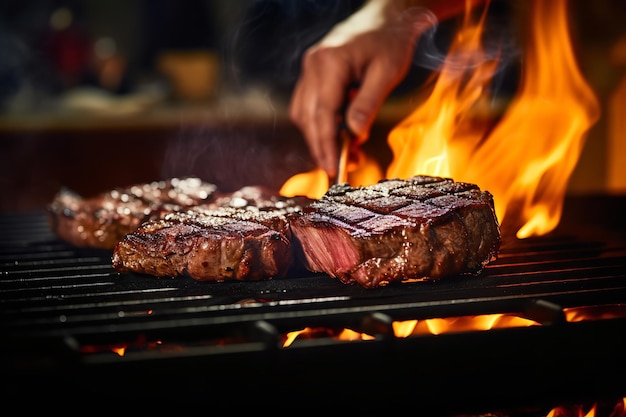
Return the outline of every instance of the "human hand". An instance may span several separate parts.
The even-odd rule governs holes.
[[[388,95],[407,74],[413,55],[415,44],[421,33],[435,25],[438,19],[428,9],[399,7],[404,2],[380,0],[367,2],[364,7],[336,26],[318,43],[305,52],[302,63],[301,76],[295,87],[289,111],[291,120],[301,129],[310,152],[317,165],[333,177],[337,174],[338,149],[337,136],[338,118],[346,98],[348,87],[355,84],[360,85],[346,109],[346,124],[355,135],[354,149],[367,140],[369,131],[378,111]]]

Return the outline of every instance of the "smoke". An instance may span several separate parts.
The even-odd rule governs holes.
[[[301,58],[305,51],[328,33],[335,25],[349,16],[363,5],[364,1],[309,0],[305,1],[275,0],[258,0],[242,11],[240,19],[223,41],[223,76],[225,85],[237,91],[244,91],[251,86],[267,88],[277,98],[284,98],[289,96],[299,76]],[[504,82],[512,64],[517,63],[519,51],[511,22],[510,10],[505,6],[489,4],[485,29],[483,62],[475,61],[470,64],[461,56],[448,55],[448,48],[460,22],[452,18],[439,23],[431,10],[421,7],[413,7],[406,10],[400,18],[412,24],[415,30],[421,33],[413,57],[413,65],[404,83],[412,89],[417,84],[422,84],[429,74],[439,72],[444,64],[449,68],[457,68],[461,73],[488,60],[498,59],[499,67],[493,82],[495,88]]]
[[[510,80],[511,71],[515,71],[515,65],[519,63],[521,50],[507,10],[497,9],[488,11],[482,35],[482,53],[473,55],[470,60],[463,52],[450,53],[448,49],[459,28],[458,22],[453,19],[445,22],[438,22],[436,17],[430,10],[422,8],[413,8],[408,10],[405,19],[411,19],[420,30],[421,35],[416,46],[413,61],[414,67],[437,73],[444,67],[457,73],[461,76],[468,71],[478,67],[487,62],[498,61],[498,67],[492,79],[492,90],[494,94],[506,87],[506,83]],[[515,73],[514,80],[518,78]]]
[[[50,4],[41,4],[37,7],[38,3],[20,5],[0,2],[0,59],[0,112],[30,112],[45,109],[51,104],[51,99],[61,91],[62,84],[58,74],[51,65],[46,52],[48,21],[51,11]]]
[[[31,56],[29,52],[29,48],[23,40],[8,31],[0,21],[0,109],[5,110],[10,106],[18,94],[31,84],[29,64],[31,60]]]
[[[287,0],[256,0],[244,11],[241,21],[227,38],[223,52],[225,65],[227,71],[224,75],[228,83],[235,88],[242,88],[251,85],[265,85],[276,91],[288,93],[296,82],[300,70],[300,60],[305,50],[324,36],[334,25],[348,16],[363,4],[363,0],[336,1],[332,0],[297,1]]]
[[[273,125],[264,119],[248,123],[236,122],[242,118],[236,115],[231,122],[224,122],[222,117],[220,123],[185,123],[180,129],[178,136],[169,143],[165,153],[162,172],[163,178],[187,176],[196,176],[214,184],[222,191],[233,191],[247,185],[261,185],[277,191],[287,179],[297,173],[312,169],[312,163],[302,141],[290,139],[298,134],[293,127]]]
[[[20,74],[21,62],[25,53],[25,49],[23,45],[7,34],[0,27],[0,102],[4,102],[6,98],[11,96],[19,90],[20,82]]]
[[[243,12],[240,19],[222,40],[222,79],[219,116],[207,117],[207,123],[182,122],[178,136],[172,140],[165,152],[162,171],[162,177],[196,176],[215,184],[222,190],[235,190],[245,185],[262,185],[278,190],[288,178],[297,173],[307,171],[314,167],[304,141],[300,140],[301,134],[293,125],[276,122],[276,101],[288,96],[300,73],[300,59],[305,50],[321,38],[338,22],[346,17],[361,5],[363,1],[318,0],[314,1],[260,0],[252,2]]]

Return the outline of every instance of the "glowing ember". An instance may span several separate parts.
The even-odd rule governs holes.
[[[564,405],[558,406],[552,409],[545,417],[595,417],[599,415],[605,415],[611,417],[622,417],[626,416],[626,396],[617,402],[612,410],[603,410],[608,414],[598,413],[598,405],[597,403],[590,406],[584,406],[580,404]]]
[[[586,306],[567,308],[564,309],[565,317],[568,322],[578,322],[586,320],[600,320],[618,318],[626,318],[626,304],[606,304],[608,305],[590,306]]]
[[[594,404],[590,410],[585,414],[583,407],[579,405],[571,406],[568,407],[564,406],[560,406],[556,407],[549,412],[546,417],[595,417],[596,413],[596,405]]]
[[[81,353],[90,354],[106,352],[112,352],[116,354],[121,357],[125,355],[126,351],[129,346],[127,343],[120,343],[122,344],[108,345],[85,345],[80,348]]]
[[[499,119],[484,123],[477,123],[473,115],[479,107],[490,100],[489,84],[497,69],[499,57],[487,54],[481,44],[485,14],[477,21],[470,19],[468,13],[438,74],[431,92],[418,108],[389,133],[388,143],[393,153],[393,159],[385,174],[386,178],[407,178],[416,174],[445,176],[461,181],[477,184],[494,195],[497,216],[504,229],[514,231],[518,239],[548,233],[559,224],[568,181],[578,161],[588,130],[599,118],[599,103],[578,69],[570,41],[565,0],[547,1],[533,0],[530,14],[533,19],[523,53],[522,77],[517,92]],[[327,179],[323,174],[305,173],[309,180],[301,185],[295,185],[289,180],[280,191],[289,196],[303,194],[319,199],[327,187]],[[351,185],[368,185],[378,180],[377,165],[368,161],[359,165],[360,177],[353,175],[348,178]]]
[[[118,347],[113,347],[111,350],[120,356],[124,356],[127,346],[122,346]]]

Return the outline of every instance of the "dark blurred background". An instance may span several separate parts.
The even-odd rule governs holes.
[[[16,95],[26,95],[26,89],[37,96],[37,102],[77,87],[97,87],[114,94],[128,94],[161,82],[170,99],[187,100],[207,99],[226,89],[248,88],[256,83],[271,88],[274,93],[288,93],[297,77],[300,56],[305,47],[315,42],[335,24],[359,7],[364,1],[337,1],[322,0],[297,2],[285,1],[145,0],[114,0],[103,2],[95,0],[36,0],[32,1],[4,0],[0,6],[0,40],[2,59],[0,66],[0,100],[5,111],[10,111],[21,105],[35,105],[34,101],[23,104]],[[191,72],[181,76],[183,70]]]
[[[68,187],[86,196],[114,187],[179,175],[198,175],[226,190],[255,183],[277,188],[292,174],[313,168],[299,132],[288,122],[286,111],[293,84],[297,78],[301,53],[364,2],[353,0],[280,1],[218,0],[1,0],[0,5],[0,185],[3,189],[0,211],[42,209],[60,187]],[[601,99],[602,119],[592,130],[570,186],[570,193],[626,192],[624,132],[619,115],[626,110],[626,87],[621,87],[626,65],[626,3],[616,0],[570,1],[572,37],[583,72]],[[416,56],[416,63],[406,79],[392,94],[382,110],[365,150],[384,163],[391,158],[385,145],[386,133],[416,106],[411,93],[422,84],[432,69]],[[494,1],[490,11],[498,37],[507,37],[516,24],[516,2]],[[503,95],[512,94],[517,79],[515,39],[510,39],[511,58],[498,81]],[[443,50],[453,32],[453,21],[440,25],[435,41]]]

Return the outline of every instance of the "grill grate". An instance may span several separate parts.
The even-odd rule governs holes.
[[[146,373],[146,364],[165,375],[203,368],[207,378],[222,379],[252,370],[273,375],[272,382],[293,395],[297,394],[279,382],[307,379],[321,370],[331,373],[338,364],[350,371],[336,383],[360,385],[359,378],[401,371],[400,384],[411,383],[413,396],[417,389],[429,398],[425,405],[451,409],[445,398],[433,394],[433,386],[456,387],[456,398],[464,399],[464,406],[480,406],[475,389],[449,381],[450,373],[496,389],[486,375],[493,375],[501,365],[512,373],[544,370],[561,373],[558,378],[567,380],[568,394],[582,392],[571,385],[576,383],[590,392],[590,385],[581,381],[580,375],[596,380],[593,390],[603,389],[612,394],[626,394],[626,387],[596,383],[617,369],[604,369],[611,360],[623,363],[624,342],[615,343],[615,334],[624,330],[626,298],[626,243],[619,241],[588,240],[561,233],[521,241],[510,239],[504,241],[499,258],[476,277],[457,277],[438,282],[419,282],[399,284],[373,290],[343,284],[324,275],[299,271],[288,279],[260,282],[202,283],[187,279],[161,279],[133,274],[117,274],[110,265],[111,251],[76,248],[59,240],[50,232],[43,212],[0,215],[0,283],[4,361],[7,371],[16,377],[34,375],[49,391],[61,375],[84,378],[121,373],[153,393],[153,371]],[[543,326],[399,339],[392,336],[392,321],[490,314],[512,313],[533,319]],[[375,335],[375,341],[345,343],[336,339],[306,340],[287,349],[280,348],[285,333],[307,327],[349,328]],[[565,323],[564,309],[585,306],[610,306],[623,313],[621,317],[608,320]],[[454,356],[456,369],[443,374],[428,363],[408,366],[406,362],[425,357],[444,363]],[[571,367],[577,360],[592,358],[589,369],[564,372],[563,354]],[[415,375],[404,374],[410,369],[435,382],[425,387],[415,381]],[[518,358],[542,350],[538,365]],[[502,401],[521,399],[509,392],[497,394]],[[459,346],[467,346],[466,361],[459,363]],[[87,390],[91,394],[102,386],[98,377]],[[112,349],[123,345],[126,350],[122,357]],[[516,387],[509,377],[499,376],[500,381]],[[553,395],[565,395],[562,391],[544,388]]]
[[[626,247],[559,236],[504,243],[498,260],[488,266],[479,277],[461,277],[440,282],[423,282],[395,285],[373,291],[342,284],[323,275],[304,273],[286,280],[239,283],[200,283],[186,278],[160,279],[132,274],[117,274],[110,265],[110,252],[90,249],[78,249],[57,240],[50,232],[42,215],[31,215],[18,218],[3,219],[2,228],[20,230],[25,233],[4,233],[0,263],[2,270],[2,310],[9,329],[17,334],[63,335],[77,331],[87,322],[100,335],[108,328],[137,322],[143,326],[146,317],[151,322],[168,320],[173,316],[195,322],[206,313],[206,323],[225,320],[222,316],[230,316],[231,321],[261,319],[273,311],[279,318],[282,311],[288,316],[316,317],[330,310],[336,315],[380,311],[421,319],[431,316],[517,311],[529,300],[543,299],[567,307],[622,302],[626,293]]]

